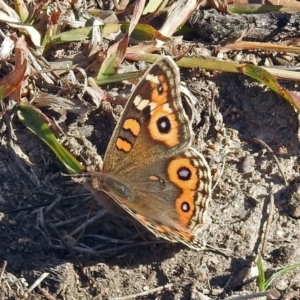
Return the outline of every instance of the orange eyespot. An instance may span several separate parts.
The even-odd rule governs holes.
[[[169,147],[173,147],[179,144],[179,132],[178,123],[176,117],[174,113],[170,113],[164,106],[162,106],[155,109],[152,114],[148,125],[148,129],[151,136],[154,140],[162,142]]]
[[[180,223],[184,226],[188,226],[192,217],[194,213],[195,207],[194,194],[191,190],[186,190],[176,199],[175,203],[175,207]]]
[[[159,76],[158,79],[159,84],[151,80],[149,81],[150,83],[152,92],[151,93],[150,99],[158,105],[162,105],[167,102],[168,90],[169,88],[165,80],[165,77],[163,76]]]
[[[199,180],[198,171],[196,167],[195,167],[191,164],[191,160],[188,158],[178,158],[173,160],[169,163],[169,164],[167,172],[168,172],[169,179],[174,183],[180,188],[183,189],[192,190],[196,190],[198,187]]]

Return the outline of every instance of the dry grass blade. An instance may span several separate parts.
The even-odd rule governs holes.
[[[29,15],[29,12],[25,3],[23,0],[17,0],[19,1],[14,1],[15,6],[15,10],[20,18],[22,22],[25,22],[27,19]]]
[[[223,52],[235,50],[262,50],[269,51],[282,52],[300,54],[300,47],[283,45],[267,43],[252,42],[246,41],[242,41],[232,44],[228,44],[217,49],[220,51],[224,51]]]
[[[35,287],[36,288],[49,274],[50,273],[45,273],[47,272],[43,273],[38,279],[37,277],[36,281],[28,288],[27,293],[31,293]]]
[[[125,55],[128,44],[130,34],[131,34],[142,14],[145,3],[145,0],[138,0],[136,3],[132,18],[129,27],[128,31],[122,39],[118,42],[117,42],[108,49],[106,58],[102,64],[99,72],[96,80],[100,80],[107,76],[115,73],[118,67],[123,60]]]
[[[4,62],[8,60],[11,52],[14,49],[15,45],[14,41],[10,38],[6,36],[5,36],[0,48],[0,62],[4,63]]]
[[[0,21],[2,22],[6,22],[10,27],[20,29],[18,30],[23,30],[29,37],[30,35],[31,40],[34,44],[37,47],[41,47],[41,38],[40,34],[33,26],[25,24],[21,22],[20,21],[19,17],[17,18],[11,17],[6,14],[2,11],[0,11]]]
[[[167,17],[163,25],[159,30],[161,34],[167,37],[171,37],[177,29],[181,26],[186,23],[187,20],[195,10],[198,5],[198,0],[186,1],[188,0],[180,0],[175,2],[174,2],[170,9],[168,11]],[[162,44],[162,42],[158,42],[157,46],[159,49]]]
[[[15,70],[10,73],[4,77],[0,79],[0,100],[1,100],[14,92],[14,100],[18,102],[20,101],[20,94],[21,92],[20,87],[25,76],[27,68],[28,56],[28,47],[25,41],[24,36],[17,38],[15,34],[11,38],[15,40],[15,51],[16,55],[15,66]]]
[[[253,13],[280,12],[293,13],[300,11],[300,3],[294,0],[279,0],[281,1],[276,0],[272,0],[265,2],[266,1],[261,1],[261,3],[257,3],[257,4],[250,0],[229,0],[227,8],[230,13],[241,13],[239,14],[246,13],[250,14]]]
[[[155,15],[155,14],[164,9],[168,2],[168,0],[152,0],[154,1],[149,1],[146,5],[146,6],[143,12],[143,15],[152,14],[154,17]]]

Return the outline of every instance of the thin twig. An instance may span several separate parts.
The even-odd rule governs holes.
[[[61,245],[56,245],[50,244],[53,249],[61,250],[65,250],[67,249],[76,252],[88,254],[96,256],[103,256],[105,255],[112,256],[116,253],[120,251],[126,250],[131,248],[135,248],[141,246],[145,246],[145,245],[149,246],[149,244],[164,244],[167,242],[163,240],[156,240],[158,241],[148,242],[133,242],[129,245],[126,245],[118,247],[110,248],[102,250],[97,251],[94,249],[97,249],[101,246],[92,247],[94,248],[89,248],[78,246],[74,246],[71,248],[67,246]],[[104,245],[105,244],[101,244],[102,249]]]
[[[74,217],[70,219],[64,221],[56,222],[58,223],[53,223],[54,226],[57,227],[68,225],[73,223],[76,222],[76,223],[82,219],[86,219],[89,214],[83,214],[85,215],[81,215],[77,217]]]
[[[160,292],[165,289],[170,289],[173,285],[173,283],[171,283],[160,287],[148,290],[148,291],[143,292],[129,295],[121,297],[111,298],[108,299],[111,300],[124,300],[128,299],[135,298],[143,296],[148,296],[146,295],[153,294],[159,292]]]
[[[222,168],[219,176],[213,187],[212,186],[212,191],[215,189],[219,182],[221,178],[223,173],[224,173],[225,165],[225,158],[226,160],[225,156],[224,156],[222,164]]]
[[[266,290],[265,292],[260,292],[247,295],[243,295],[235,296],[223,299],[224,300],[245,300],[252,299],[260,297],[266,298],[265,297],[267,294]]]
[[[7,261],[5,261],[4,260],[3,265],[1,269],[0,276],[0,285],[2,280],[7,264]]]
[[[91,255],[98,256],[98,252],[93,250],[94,249],[89,248],[85,248],[77,246],[71,247],[73,248],[62,246],[64,245],[53,245],[52,243],[51,247],[54,249],[61,250],[72,250],[72,254],[74,254],[76,252],[78,253]]]
[[[83,230],[91,224],[92,224],[98,220],[99,219],[103,218],[107,212],[104,210],[100,210],[98,214],[91,218],[87,221],[85,222],[74,230],[74,231],[70,233],[70,236],[74,236],[75,235]]]
[[[53,230],[58,237],[61,242],[65,248],[65,249],[69,250],[72,254],[74,254],[72,250],[72,246],[71,248],[70,245],[68,245],[66,238],[63,237],[53,224],[49,221],[46,222],[49,227]],[[76,242],[77,244],[77,241]]]
[[[53,201],[52,202],[45,210],[45,215],[49,213],[56,205],[62,201],[63,197],[60,195],[58,195],[56,199]]]
[[[158,241],[154,241],[148,242],[150,241],[144,242],[135,242],[131,244],[113,248],[113,249],[111,248],[97,251],[97,256],[106,254],[110,254],[110,256],[113,252],[114,250],[114,253],[132,248],[135,248],[141,246],[148,246],[151,244],[163,244],[168,243],[164,240],[156,240]],[[95,249],[96,247],[92,248]]]
[[[56,300],[56,298],[49,294],[45,289],[41,288],[40,287],[39,292],[48,300]]]
[[[21,211],[34,210],[32,209],[37,208],[47,206],[54,202],[52,200],[44,203],[30,206],[22,208],[9,210],[10,211],[4,211],[5,214],[16,213],[20,212]],[[60,200],[63,201],[78,198],[82,196],[86,196],[86,194],[81,194],[83,195],[77,195],[65,197],[64,197]],[[41,193],[45,194],[46,192],[45,191],[41,192]],[[49,196],[49,194],[48,192],[46,195]],[[50,196],[52,196],[55,194],[51,194]],[[90,194],[87,195],[90,197]],[[81,202],[81,203],[85,200],[79,202]]]
[[[77,241],[81,239],[81,238],[84,234],[87,226],[87,222],[84,222],[85,227],[84,227],[80,233],[77,238]],[[89,211],[87,218],[87,220],[90,216],[91,211]]]
[[[266,222],[266,226],[264,232],[263,240],[262,243],[262,247],[261,254],[263,254],[265,253],[267,240],[268,233],[270,229],[271,224],[274,210],[274,205],[273,184],[270,184],[270,195],[269,210],[268,217]]]
[[[288,183],[285,177],[285,175],[280,165],[280,163],[277,157],[274,153],[272,149],[263,141],[257,138],[253,138],[249,139],[252,140],[260,144],[267,149],[267,150],[273,157],[278,166],[279,172],[280,172],[282,176],[286,186],[288,186]]]

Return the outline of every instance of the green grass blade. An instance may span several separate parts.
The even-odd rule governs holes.
[[[273,274],[265,283],[265,291],[277,277],[284,274],[289,271],[292,271],[298,268],[300,268],[300,263],[299,263],[292,265],[284,268]]]
[[[256,80],[261,82],[267,86],[272,90],[281,96],[285,99],[296,108],[299,113],[300,111],[300,97],[284,88],[278,83],[274,76],[264,69],[260,67],[252,65],[246,65],[238,69],[242,72],[242,73]]]
[[[26,127],[37,136],[53,151],[60,161],[65,167],[69,173],[73,175],[79,173],[84,169],[81,165],[71,153],[67,150],[59,143],[54,135],[51,131],[40,113],[33,107],[29,104],[24,102],[17,105],[17,114],[19,118]]]
[[[263,265],[263,261],[261,255],[258,255],[257,261],[258,271],[259,272],[258,279],[258,283],[259,291],[265,291],[266,287],[265,286],[265,273]]]

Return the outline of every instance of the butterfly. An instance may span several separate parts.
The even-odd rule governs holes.
[[[149,230],[157,236],[172,242],[180,242],[195,250],[201,250],[203,244],[197,233],[202,229],[211,196],[211,175],[209,166],[204,156],[191,146],[192,138],[192,131],[191,122],[182,102],[180,91],[180,77],[179,70],[175,62],[169,57],[164,57],[152,65],[142,78],[131,95],[118,122],[110,141],[104,158],[102,172],[90,172],[91,177],[87,187],[95,194],[102,190],[109,195],[115,202]]]

